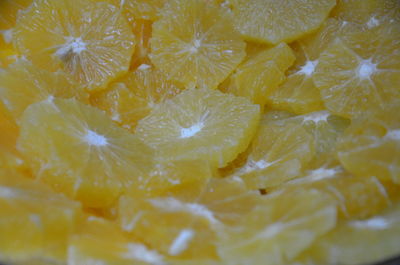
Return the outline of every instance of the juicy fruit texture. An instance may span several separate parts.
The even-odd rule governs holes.
[[[220,247],[220,255],[231,264],[262,264],[266,259],[271,264],[288,264],[288,260],[292,259],[305,249],[320,235],[325,233],[334,227],[336,223],[336,208],[335,204],[329,197],[322,193],[312,190],[307,191],[303,190],[298,190],[293,193],[285,193],[271,194],[266,197],[264,202],[248,214],[241,218],[242,225],[235,229],[229,233],[222,234],[222,241]]]
[[[339,159],[348,171],[358,176],[375,176],[381,179],[391,180],[400,184],[400,120],[397,114],[400,109],[397,104],[382,111],[373,113],[354,121],[341,138],[337,147]]]
[[[116,7],[103,2],[96,3],[86,0],[64,0],[58,1],[38,0],[33,2],[29,9],[18,18],[17,24],[13,32],[15,45],[21,54],[33,61],[35,65],[51,70],[61,69],[86,88],[90,90],[104,88],[111,81],[127,72],[129,68],[130,58],[133,52],[135,43],[133,34],[126,20],[121,14]]]
[[[149,66],[151,68],[143,69],[138,69],[122,79],[117,81],[110,85],[109,89],[93,94],[91,100],[93,105],[106,111],[109,116],[115,121],[121,124],[122,126],[131,130],[135,128],[138,121],[147,116],[156,105],[178,94],[184,89],[182,85],[176,82],[167,80],[160,72]]]
[[[400,2],[396,0],[57,0],[0,0],[0,263],[18,265],[228,265],[355,265],[381,261],[399,254],[400,152],[400,89]]]
[[[12,260],[29,261],[31,256],[42,257],[58,261],[65,259],[67,240],[73,229],[76,216],[79,212],[80,208],[78,203],[70,200],[63,196],[52,191],[47,187],[41,184],[28,179],[13,172],[0,169],[0,202],[1,206],[0,229],[2,236],[0,240],[0,256],[6,260]],[[24,238],[30,240],[18,240]]]
[[[258,106],[250,103],[247,99],[224,94],[216,90],[206,89],[188,89],[171,99],[156,106],[148,116],[139,121],[136,132],[140,139],[154,148],[162,159],[174,159],[178,160],[185,159],[199,159],[209,161],[213,166],[223,167],[245,149],[255,132],[261,111]]]
[[[244,0],[233,0],[233,10],[235,17],[235,24],[245,38],[249,40],[274,44],[284,41],[289,42],[307,34],[315,30],[321,25],[328,15],[329,11],[335,6],[335,0],[256,0],[252,1]]]
[[[275,90],[277,86],[285,80],[285,72],[293,62],[295,58],[291,50],[288,45],[283,43],[269,49],[258,53],[246,59],[222,85],[221,90],[225,92],[231,93],[237,96],[242,96],[250,99],[253,103],[258,104],[262,107],[265,105],[267,96]]]
[[[395,257],[400,252],[400,247],[398,243],[398,239],[400,232],[400,208],[398,203],[397,203],[379,215],[371,218],[342,222],[333,230],[319,239],[293,263],[303,265],[310,264],[373,264],[385,260],[389,257]]]
[[[19,140],[19,149],[29,160],[39,180],[52,185],[55,189],[64,193],[73,198],[82,201],[85,206],[94,207],[103,207],[108,206],[117,199],[118,195],[124,190],[131,189],[135,186],[145,177],[146,171],[152,164],[152,151],[138,139],[124,130],[115,126],[103,113],[96,109],[80,103],[73,99],[67,100],[55,99],[51,101],[45,101],[30,106],[21,119],[21,128]]]
[[[65,75],[60,72],[53,73],[35,67],[27,61],[20,60],[9,67],[0,73],[0,92],[1,100],[8,111],[12,114],[15,119],[19,119],[26,107],[34,103],[44,100],[50,100],[54,97],[69,98],[73,98],[74,97],[83,101],[88,101],[88,94],[69,81]]]
[[[288,70],[288,75],[286,81],[268,96],[268,105],[274,108],[289,111],[298,114],[303,114],[325,109],[319,90],[315,86],[313,79],[319,56],[333,40],[340,29],[340,23],[334,19],[328,18],[323,24],[319,30],[315,33],[307,36],[295,42],[291,46],[296,56],[295,64]]]
[[[335,114],[350,118],[356,117],[368,110],[378,108],[382,108],[391,102],[395,102],[400,100],[399,88],[400,82],[399,74],[400,68],[400,28],[395,24],[386,23],[370,29],[364,28],[359,28],[355,25],[350,25],[344,29],[334,43],[321,54],[314,76],[315,85],[320,89],[323,100],[327,108]]]
[[[168,79],[172,79],[184,83],[187,87],[214,88],[229,75],[245,56],[245,44],[233,27],[230,16],[211,4],[207,4],[202,0],[179,0],[169,2],[164,8],[161,13],[161,18],[153,24],[153,36],[150,41],[152,51],[150,57],[155,66],[165,73]]]

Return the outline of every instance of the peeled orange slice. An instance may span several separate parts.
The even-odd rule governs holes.
[[[179,0],[177,1],[170,1],[161,12],[161,18],[153,24],[153,34],[150,41],[151,47],[151,53],[150,57],[155,66],[165,73],[168,79],[172,79],[183,83],[188,87],[210,88],[213,89],[229,75],[241,61],[245,55],[245,44],[241,39],[239,33],[236,32],[232,23],[232,18],[221,9],[212,4],[208,4],[202,0]]]
[[[139,121],[136,132],[140,139],[157,150],[160,160],[177,160],[188,159],[209,161],[212,166],[222,167],[232,160],[241,152],[245,150],[255,132],[259,119],[259,106],[250,103],[247,99],[224,94],[217,90],[205,89],[188,89],[171,99],[156,106],[149,115]]]
[[[64,193],[73,198],[82,201],[85,206],[97,208],[108,206],[115,201],[122,191],[131,190],[146,176],[145,172],[152,167],[152,151],[135,136],[113,124],[111,120],[101,111],[72,99],[68,100],[55,99],[51,101],[45,101],[31,105],[25,112],[21,120],[21,129],[18,143],[19,149],[27,158],[34,170],[38,179],[53,186],[56,190]]]
[[[51,70],[61,69],[82,85],[90,90],[105,88],[109,82],[127,72],[129,68],[131,56],[135,45],[133,33],[128,23],[117,7],[103,2],[96,3],[88,0],[63,0],[59,1],[39,0],[34,2],[28,11],[19,16],[14,32],[14,42],[19,52],[33,61],[35,65]]]

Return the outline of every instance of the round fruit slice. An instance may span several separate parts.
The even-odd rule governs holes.
[[[360,28],[348,23],[347,27],[342,29],[337,40],[321,54],[320,58],[313,77],[315,85],[320,89],[322,98],[326,106],[332,113],[346,117],[352,118],[364,113],[366,111],[384,107],[384,105],[400,100],[400,73],[400,29],[397,24],[386,23],[370,29],[364,27]]]
[[[251,1],[245,0],[235,0],[233,3],[233,11],[235,16],[234,20],[238,28],[245,38],[249,40],[274,44],[281,42],[289,42],[297,39],[302,36],[315,30],[321,25],[328,15],[330,11],[335,5],[337,1],[331,0],[255,0]]]
[[[20,14],[14,32],[14,41],[19,52],[33,61],[35,65],[51,70],[62,69],[81,84],[90,90],[104,88],[111,81],[127,72],[130,64],[130,59],[134,50],[134,37],[130,26],[117,7],[103,2],[96,3],[88,0],[62,0],[58,1],[44,0],[39,0],[34,2],[27,12]]]
[[[13,116],[17,121],[28,106],[34,103],[49,99],[50,101],[53,97],[70,98],[76,97],[86,103],[88,100],[88,95],[85,91],[69,81],[63,73],[59,72],[54,73],[34,67],[30,62],[23,60],[19,60],[0,73],[0,97],[6,108]]]
[[[352,124],[346,131],[339,141],[337,146],[338,156],[341,162],[347,170],[355,175],[362,177],[369,176],[375,176],[379,178],[392,180],[393,182],[400,183],[400,120],[398,116],[400,109],[399,104],[386,108],[386,110],[370,114],[356,120]]]
[[[330,43],[336,37],[335,33],[340,29],[340,23],[331,18],[324,22],[320,30],[316,33],[303,38],[295,42],[291,45],[296,56],[296,61],[293,67],[288,70],[288,75],[286,81],[269,95],[267,101],[269,106],[273,107],[275,109],[286,110],[298,114],[304,114],[324,109],[324,108],[319,89],[316,87],[312,78],[315,71],[320,53],[323,52]]]
[[[291,65],[295,59],[292,51],[289,46],[284,43],[282,43],[274,47],[255,54],[248,57],[220,87],[222,91],[245,97],[252,101],[253,103],[258,104],[262,107],[265,105],[267,96],[273,92],[285,79],[285,72]]]
[[[272,193],[264,197],[265,201],[248,214],[241,217],[239,223],[232,227],[228,227],[220,232],[219,246],[218,250],[220,255],[227,264],[237,265],[248,264],[265,264],[265,260],[270,264],[287,264],[301,252],[311,245],[316,238],[332,229],[336,224],[336,206],[333,200],[325,194],[314,190],[305,190],[299,189],[294,192]]]
[[[160,71],[154,69],[148,65],[142,65],[141,69],[138,69],[116,82],[110,85],[109,89],[93,94],[91,101],[93,105],[106,111],[113,120],[121,124],[122,126],[131,130],[135,128],[138,121],[148,115],[155,106],[176,95],[184,89],[182,85],[176,82],[166,80]]]
[[[175,97],[156,106],[149,115],[140,121],[136,129],[136,133],[143,141],[157,150],[159,154],[159,159],[166,160],[198,159],[208,161],[214,167],[222,167],[232,160],[241,152],[245,150],[254,134],[259,121],[260,107],[251,103],[245,98],[224,94],[217,90],[205,89],[187,89]]]
[[[72,232],[75,224],[75,220],[80,211],[80,204],[70,200],[60,194],[55,193],[48,187],[42,184],[10,171],[0,169],[0,231],[1,235],[0,242],[0,255],[2,258],[2,262],[11,261],[7,264],[14,264],[14,262],[21,261],[21,264],[30,264],[32,258],[40,257],[61,262],[66,259],[66,253],[68,238]]]
[[[57,190],[83,202],[84,206],[101,208],[110,205],[119,195],[123,191],[135,189],[140,181],[146,177],[146,172],[152,167],[152,151],[133,135],[123,129],[116,127],[108,117],[98,109],[85,105],[73,99],[55,99],[51,101],[46,101],[34,104],[29,107],[21,118],[21,128],[19,142],[19,149],[31,163],[38,179],[53,186]]]
[[[397,256],[400,251],[400,247],[398,240],[400,233],[400,204],[396,203],[394,206],[378,215],[362,220],[354,220],[340,223],[336,228],[320,238],[307,250],[299,256],[293,264],[303,265],[316,264],[374,264],[380,263],[385,260]]]
[[[153,24],[153,36],[150,41],[152,51],[150,57],[155,66],[165,73],[168,79],[176,80],[183,83],[188,87],[209,88],[213,89],[229,75],[241,61],[245,55],[245,44],[241,39],[239,34],[234,29],[230,16],[213,4],[208,4],[202,0],[179,0],[169,2],[164,8],[161,13],[161,18]]]

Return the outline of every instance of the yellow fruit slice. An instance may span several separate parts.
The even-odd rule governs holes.
[[[68,264],[91,264],[114,265],[161,265],[165,264],[163,256],[155,251],[148,249],[145,245],[129,241],[127,237],[120,231],[116,225],[103,219],[88,215],[71,238],[68,251]]]
[[[370,218],[361,220],[354,220],[340,223],[336,228],[316,241],[313,245],[298,258],[294,264],[302,265],[315,264],[372,264],[379,263],[387,259],[397,256],[400,251],[398,240],[400,233],[400,208],[398,203],[384,212]]]
[[[245,150],[255,132],[258,125],[260,110],[259,106],[250,103],[247,99],[221,93],[217,90],[205,89],[187,89],[175,97],[156,106],[148,116],[139,121],[136,131],[137,135],[146,143],[156,149],[161,160],[177,160],[188,159],[209,161],[212,166],[222,167],[232,160],[241,152]]]
[[[351,118],[364,113],[365,111],[380,108],[389,103],[400,99],[400,93],[398,88],[400,84],[400,28],[395,24],[386,23],[370,29],[364,28],[359,28],[350,24],[339,34],[339,38],[328,48],[321,55],[313,77],[315,85],[319,88],[325,105],[332,113],[346,117]]]
[[[221,9],[212,4],[208,4],[201,0],[178,0],[169,2],[164,8],[161,13],[161,18],[153,24],[153,36],[150,41],[151,45],[151,53],[150,57],[155,66],[165,73],[168,79],[176,80],[183,83],[188,87],[210,88],[213,89],[229,75],[241,61],[245,55],[245,44],[241,39],[239,33],[236,32],[232,24],[231,17]]]
[[[0,169],[0,230],[1,234],[0,243],[0,255],[3,261],[25,261],[27,265],[31,259],[37,257],[43,257],[51,260],[62,261],[66,258],[67,245],[67,241],[72,231],[76,217],[79,212],[80,207],[78,203],[74,202],[59,194],[56,194],[44,185],[25,178],[13,172]]]
[[[117,7],[103,2],[96,3],[88,0],[62,0],[58,1],[38,0],[33,3],[29,10],[19,16],[13,35],[15,44],[20,53],[33,61],[35,65],[51,70],[62,69],[87,89],[92,90],[106,87],[109,82],[127,72],[129,68],[130,60],[134,50],[134,37],[130,26]]]
[[[294,62],[295,58],[289,46],[284,43],[282,43],[272,48],[267,49],[252,56],[249,56],[221,86],[220,89],[225,92],[235,94],[233,95],[246,97],[254,103],[258,104],[262,107],[265,105],[267,96],[271,94],[285,79],[285,72],[291,65]]]
[[[206,258],[217,259],[215,246],[216,242],[216,233],[225,225],[232,225],[238,221],[242,215],[250,211],[260,202],[260,195],[255,192],[249,192],[241,182],[227,179],[210,179],[205,186],[190,186],[188,194],[173,192],[167,197],[154,197],[146,200],[125,196],[121,197],[119,205],[119,221],[121,228],[130,233],[134,238],[138,238],[159,251],[171,257],[188,260]]]
[[[239,222],[236,226],[227,228],[220,232],[219,253],[223,260],[229,264],[235,265],[248,264],[264,264],[267,260],[269,264],[287,264],[301,252],[311,245],[316,238],[332,229],[336,224],[336,206],[329,196],[314,190],[307,191],[299,189],[294,192],[274,193],[266,196],[264,202],[254,209],[248,214],[241,217]]]
[[[339,140],[337,149],[339,158],[341,162],[348,171],[358,176],[375,176],[382,179],[391,180],[396,183],[400,183],[400,121],[397,114],[400,110],[399,105],[397,104],[382,111],[370,114],[356,120],[352,124],[346,131],[342,138]]]
[[[258,0],[251,1],[244,0],[233,0],[233,12],[235,16],[235,22],[236,26],[246,39],[254,41],[275,44],[282,42],[290,42],[299,38],[317,29],[327,17],[330,11],[335,5],[336,1],[332,0]]]
[[[289,69],[287,78],[285,82],[271,93],[268,97],[268,105],[276,109],[284,110],[299,114],[304,114],[325,109],[324,107],[319,90],[315,86],[312,78],[317,64],[320,53],[325,49],[335,37],[335,33],[339,30],[341,23],[331,18],[324,22],[319,31],[311,35],[305,37],[295,42],[291,46],[296,54],[296,61],[293,67]]]
[[[349,22],[353,22],[365,25],[370,28],[377,26],[385,20],[389,21],[392,20],[399,22],[400,20],[400,3],[396,0],[340,0],[337,5],[332,11],[331,15],[341,20]]]
[[[88,94],[80,88],[68,80],[66,76],[60,72],[53,73],[45,70],[40,69],[34,66],[30,62],[23,60],[19,60],[19,61],[11,65],[5,70],[0,72],[0,94],[1,100],[7,109],[17,121],[25,109],[30,105],[36,102],[49,99],[50,101],[53,97],[70,98],[74,97],[84,102],[88,102]]]
[[[147,65],[147,69],[142,65],[143,69],[139,69],[131,73],[110,85],[109,89],[97,93],[92,95],[91,100],[92,104],[97,107],[106,111],[109,116],[115,121],[119,123],[124,127],[133,130],[136,126],[138,121],[148,115],[156,105],[163,102],[168,99],[173,97],[183,90],[183,86],[176,82],[166,80],[162,73]]]
[[[30,162],[38,179],[53,186],[56,190],[64,193],[71,197],[83,202],[84,206],[96,208],[108,206],[115,201],[122,191],[135,190],[139,182],[146,176],[145,172],[152,167],[152,151],[133,135],[122,129],[115,126],[109,118],[99,110],[81,103],[73,99],[55,99],[51,101],[44,101],[30,106],[21,118],[21,129],[18,143],[19,149]]]

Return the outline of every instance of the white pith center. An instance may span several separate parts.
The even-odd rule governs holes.
[[[308,114],[303,116],[303,122],[311,121],[315,123],[321,122],[326,122],[329,116],[330,116],[329,112],[325,111],[320,111],[322,112],[316,112]]]
[[[400,141],[400,129],[396,129],[398,130],[392,130],[388,131],[386,135],[384,136],[388,139],[399,141]]]
[[[367,23],[367,27],[369,28],[372,28],[378,26],[380,24],[378,18],[377,20],[374,16],[372,17],[371,17]]]
[[[371,59],[367,59],[369,60],[364,60],[359,64],[358,71],[358,75],[361,80],[370,79],[371,75],[377,70],[376,65],[377,64],[372,63]]]
[[[66,37],[66,44],[61,46],[56,52],[55,54],[60,58],[64,58],[69,55],[79,55],[81,52],[86,50],[86,44],[80,37],[76,38],[72,37],[68,37],[67,39]]]
[[[303,74],[307,76],[311,76],[314,72],[318,62],[317,60],[312,61],[308,60],[305,64],[306,65],[303,65],[299,71],[299,73]]]
[[[169,254],[173,256],[178,255],[187,249],[190,242],[194,236],[195,232],[193,230],[189,229],[183,229],[175,239],[171,245],[169,250]]]
[[[199,49],[201,45],[201,41],[197,39],[196,38],[193,42],[193,46],[190,47],[189,50],[191,53],[195,53],[198,52],[198,48]]]
[[[361,229],[368,229],[381,230],[389,228],[391,224],[389,223],[391,222],[381,217],[373,217],[375,218],[367,219],[368,220],[354,221],[350,222],[350,226]]]
[[[192,137],[197,134],[197,133],[201,131],[201,130],[204,126],[203,122],[198,122],[200,123],[195,124],[190,127],[186,128],[181,128],[180,135],[181,138],[188,138]]]
[[[84,140],[90,145],[98,146],[99,147],[107,145],[108,143],[107,138],[102,135],[98,134],[95,132],[91,130],[87,130],[87,134],[85,135]]]

